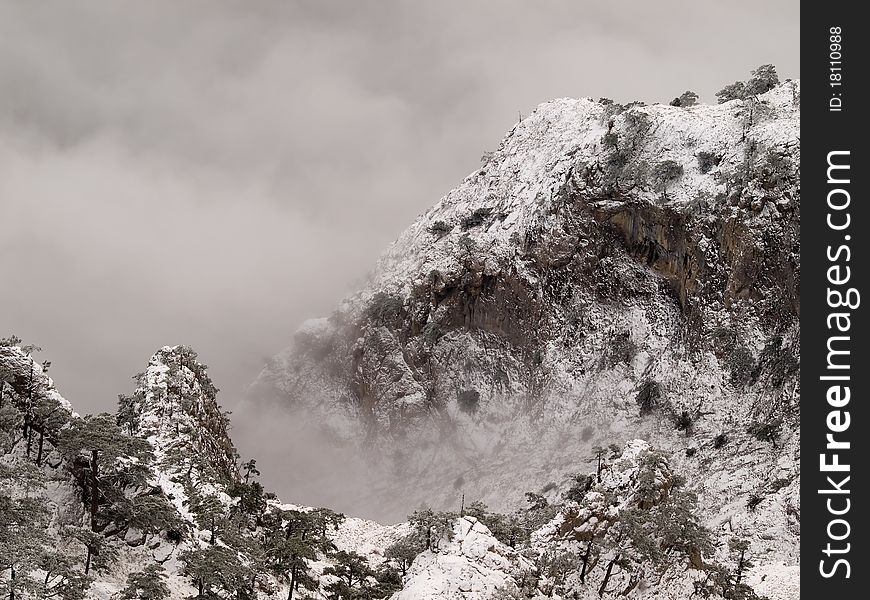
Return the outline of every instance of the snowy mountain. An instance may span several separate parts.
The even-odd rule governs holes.
[[[720,546],[734,533],[749,538],[764,565],[796,565],[799,539],[799,232],[800,212],[799,81],[788,81],[761,93],[711,106],[619,105],[608,100],[562,99],[543,104],[511,129],[496,151],[485,153],[482,166],[413,223],[384,254],[365,287],[342,302],[330,316],[303,324],[287,349],[268,364],[253,388],[264,401],[275,401],[370,455],[386,484],[354,493],[373,496],[387,519],[422,503],[455,511],[463,495],[503,511],[518,508],[524,491],[539,492],[554,503],[567,491],[570,474],[590,469],[594,448],[639,438],[664,451],[698,496],[705,521],[719,536]]]
[[[325,586],[336,579],[323,572],[336,563],[329,555],[353,551],[374,567],[383,562],[383,550],[407,532],[407,526],[387,526],[318,509],[283,503],[252,480],[253,464],[239,464],[238,455],[227,433],[228,420],[216,401],[216,390],[193,349],[182,346],[160,348],[137,378],[134,395],[119,397],[119,414],[83,418],[74,413],[30,351],[6,341],[0,346],[2,459],[0,465],[0,586],[12,598],[151,598],[220,597],[229,591],[237,598],[288,597],[289,581],[263,556],[264,548],[277,553],[276,546],[265,542],[269,528],[279,531],[281,539],[295,540],[284,528],[303,523],[309,528],[323,522],[323,536],[305,571]],[[100,457],[96,488],[92,488],[90,454]],[[308,598],[325,598],[316,588]],[[96,496],[95,518],[88,516]],[[130,588],[131,576],[142,585]]]
[[[715,106],[620,105],[608,100],[557,100],[542,105],[516,125],[482,165],[409,228],[384,255],[365,288],[345,300],[330,317],[305,323],[288,349],[267,365],[254,387],[261,401],[276,401],[373,464],[365,488],[347,491],[379,504],[394,526],[346,516],[332,510],[286,503],[260,485],[255,460],[239,457],[206,367],[186,345],[159,348],[113,414],[78,416],[19,338],[0,339],[0,588],[9,598],[114,599],[210,598],[423,599],[589,598],[621,595],[637,599],[732,598],[796,599],[799,528],[799,83],[790,82]]]

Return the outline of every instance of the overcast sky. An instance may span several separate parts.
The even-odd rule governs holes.
[[[775,63],[782,78],[799,76],[797,1],[470,1],[259,1],[40,2],[0,0],[0,337],[13,333],[42,346],[60,390],[82,412],[114,409],[116,394],[131,391],[131,378],[160,345],[186,343],[198,350],[231,409],[266,359],[281,349],[304,318],[328,314],[338,299],[361,282],[383,248],[415,218],[478,165],[481,153],[494,148],[519,115],[554,97],[606,96],[622,101],[666,102],[689,88],[712,102],[714,92],[763,63]],[[246,426],[238,443],[251,454],[257,451],[256,434]]]

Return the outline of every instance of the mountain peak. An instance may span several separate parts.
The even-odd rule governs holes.
[[[408,227],[382,257],[366,285],[339,304],[328,318],[304,324],[285,351],[267,365],[258,382],[262,397],[271,386],[274,396],[344,439],[361,442],[400,476],[377,506],[398,516],[401,506],[388,507],[399,495],[406,506],[426,502],[440,509],[455,506],[463,493],[503,510],[518,506],[517,489],[560,489],[559,477],[592,454],[592,447],[642,438],[674,454],[673,463],[693,477],[707,460],[725,481],[732,448],[756,443],[748,427],[782,424],[782,439],[750,475],[756,486],[775,478],[797,480],[800,241],[800,83],[788,80],[764,93],[715,105],[674,106],[564,99],[544,103],[518,123],[471,174]],[[785,533],[791,525],[788,512],[770,516]],[[769,544],[791,560],[795,544]],[[781,502],[796,503],[794,485],[783,490]],[[779,460],[790,466],[786,478],[778,473]],[[752,493],[750,486],[740,491],[741,503]],[[717,439],[735,441],[725,449]]]
[[[133,396],[120,396],[122,419],[132,432],[144,437],[152,444],[159,459],[199,471],[201,475],[225,481],[238,481],[237,458],[238,454],[228,434],[229,424],[228,414],[220,408],[216,398],[218,390],[207,374],[207,366],[197,360],[197,353],[187,345],[163,346],[151,358],[145,371],[136,376],[137,386]]]

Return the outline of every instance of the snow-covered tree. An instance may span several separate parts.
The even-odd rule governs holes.
[[[678,97],[673,100],[670,104],[677,107],[682,107],[684,108],[694,106],[697,102],[698,98],[698,94],[692,91],[686,91]]]
[[[68,537],[77,541],[85,547],[86,553],[84,564],[84,571],[85,575],[89,574],[92,567],[99,569],[104,569],[115,562],[118,558],[118,554],[117,550],[103,533],[86,527],[81,527],[71,526],[66,528],[65,532]]]
[[[436,550],[440,541],[445,538],[449,540],[453,535],[453,520],[457,517],[453,513],[445,512],[436,512],[427,507],[423,507],[409,516],[408,519],[413,526],[423,542],[426,550]]]
[[[385,549],[384,556],[387,560],[396,564],[403,578],[407,574],[407,570],[413,561],[425,548],[418,533],[412,533],[401,538]]]
[[[349,600],[359,596],[356,591],[365,584],[369,577],[373,577],[375,573],[370,567],[366,558],[353,551],[338,551],[332,557],[335,563],[323,570],[323,574],[337,577],[338,581],[328,585],[324,588],[331,600]]]
[[[190,498],[189,505],[190,511],[193,513],[195,521],[200,528],[209,532],[210,536],[209,543],[214,545],[218,535],[226,523],[227,512],[227,508],[221,500],[215,494],[200,494],[192,490],[188,493]]]
[[[163,600],[170,597],[170,590],[164,580],[166,577],[165,568],[159,564],[152,564],[146,566],[143,570],[132,573],[128,575],[125,588],[121,592],[119,597],[123,600]]]
[[[69,557],[54,549],[42,551],[37,564],[40,573],[31,584],[33,597],[47,600],[51,599],[64,600],[83,600],[92,581],[88,576],[81,572]]]
[[[735,583],[740,583],[744,573],[747,569],[751,569],[754,565],[749,559],[747,555],[750,548],[750,542],[742,538],[732,538],[729,542],[729,554],[731,558],[736,564],[734,573]]]
[[[130,436],[121,431],[114,416],[103,413],[75,419],[59,434],[58,445],[67,458],[67,466],[77,478],[87,497],[91,529],[98,532],[101,525],[98,520],[100,506],[104,503],[109,487],[143,484],[145,479],[145,468],[153,458],[150,445],[143,439]]]
[[[247,484],[252,476],[257,477],[261,474],[256,465],[256,459],[250,459],[243,463],[241,467],[244,474],[244,483]]]
[[[779,78],[775,68],[772,64],[764,64],[752,71],[750,79],[746,82],[746,93],[750,95],[759,95],[765,93],[780,83]]]
[[[182,563],[182,574],[192,579],[197,589],[197,598],[207,598],[220,597],[224,594],[235,594],[241,590],[247,589],[250,578],[250,571],[243,565],[235,551],[227,547],[218,545],[210,545],[206,547],[191,549],[181,553],[179,558]]]
[[[276,509],[269,514],[266,520],[265,556],[269,571],[280,580],[287,582],[290,588],[288,600],[292,600],[294,592],[301,586],[311,590],[313,578],[309,563],[316,558],[318,552],[326,552],[331,548],[330,543],[325,534],[324,517],[315,511],[280,510]]]
[[[25,490],[32,489],[34,483],[30,475],[25,475],[29,481],[22,481],[22,471],[29,469],[26,464],[9,466],[0,463],[0,572],[8,572],[8,580],[7,584],[10,598],[15,598],[17,594],[23,590],[30,580],[30,575],[38,566],[38,561],[48,543],[47,528],[49,520],[49,513],[45,501],[40,497],[31,497],[29,493],[21,496],[22,484]]]

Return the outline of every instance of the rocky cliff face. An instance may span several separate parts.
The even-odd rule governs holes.
[[[0,563],[0,588],[8,595],[25,600],[41,598],[112,600],[120,598],[166,598],[219,597],[215,593],[247,598],[288,597],[289,580],[266,570],[263,555],[264,523],[278,515],[304,515],[317,509],[284,503],[240,475],[238,455],[228,433],[228,419],[216,399],[217,390],[193,350],[184,346],[163,347],[152,356],[145,371],[136,376],[137,386],[132,396],[121,395],[118,415],[79,418],[32,354],[6,339],[0,345]],[[310,555],[310,572],[324,586],[336,579],[322,572],[335,563],[325,552],[355,552],[375,566],[383,561],[383,550],[408,531],[407,526],[387,526],[343,515],[328,528],[323,552]],[[84,423],[103,420],[107,427],[88,431],[84,445],[100,456],[96,523],[88,519],[91,499],[90,451],[74,452],[69,432]],[[189,553],[215,551],[220,559],[196,568]],[[214,582],[199,593],[193,571],[204,568]],[[257,506],[241,508],[241,495],[254,491]],[[130,576],[140,576],[141,589],[130,588]],[[313,598],[325,598],[318,585]]]
[[[452,508],[463,494],[502,508],[520,500],[522,490],[538,490],[556,498],[565,488],[565,476],[589,459],[592,447],[639,436],[672,453],[672,462],[699,492],[708,520],[717,528],[743,529],[763,545],[771,560],[796,561],[799,524],[798,475],[799,357],[799,83],[791,80],[759,96],[712,106],[622,106],[606,101],[560,99],[542,105],[516,125],[477,170],[413,223],[383,256],[365,288],[345,300],[329,317],[304,324],[286,351],[269,363],[254,389],[326,424],[332,433],[367,448],[380,463],[390,464],[393,492],[382,503],[397,514],[424,501]]]
[[[240,480],[237,466],[238,454],[228,434],[229,420],[216,401],[217,390],[206,373],[206,367],[197,361],[197,353],[186,346],[166,347],[160,349],[150,360],[146,371],[136,376],[137,386],[132,397],[122,397],[122,404],[132,434],[144,437],[149,441],[165,465],[169,465],[173,460],[199,472],[200,478],[230,482]]]

